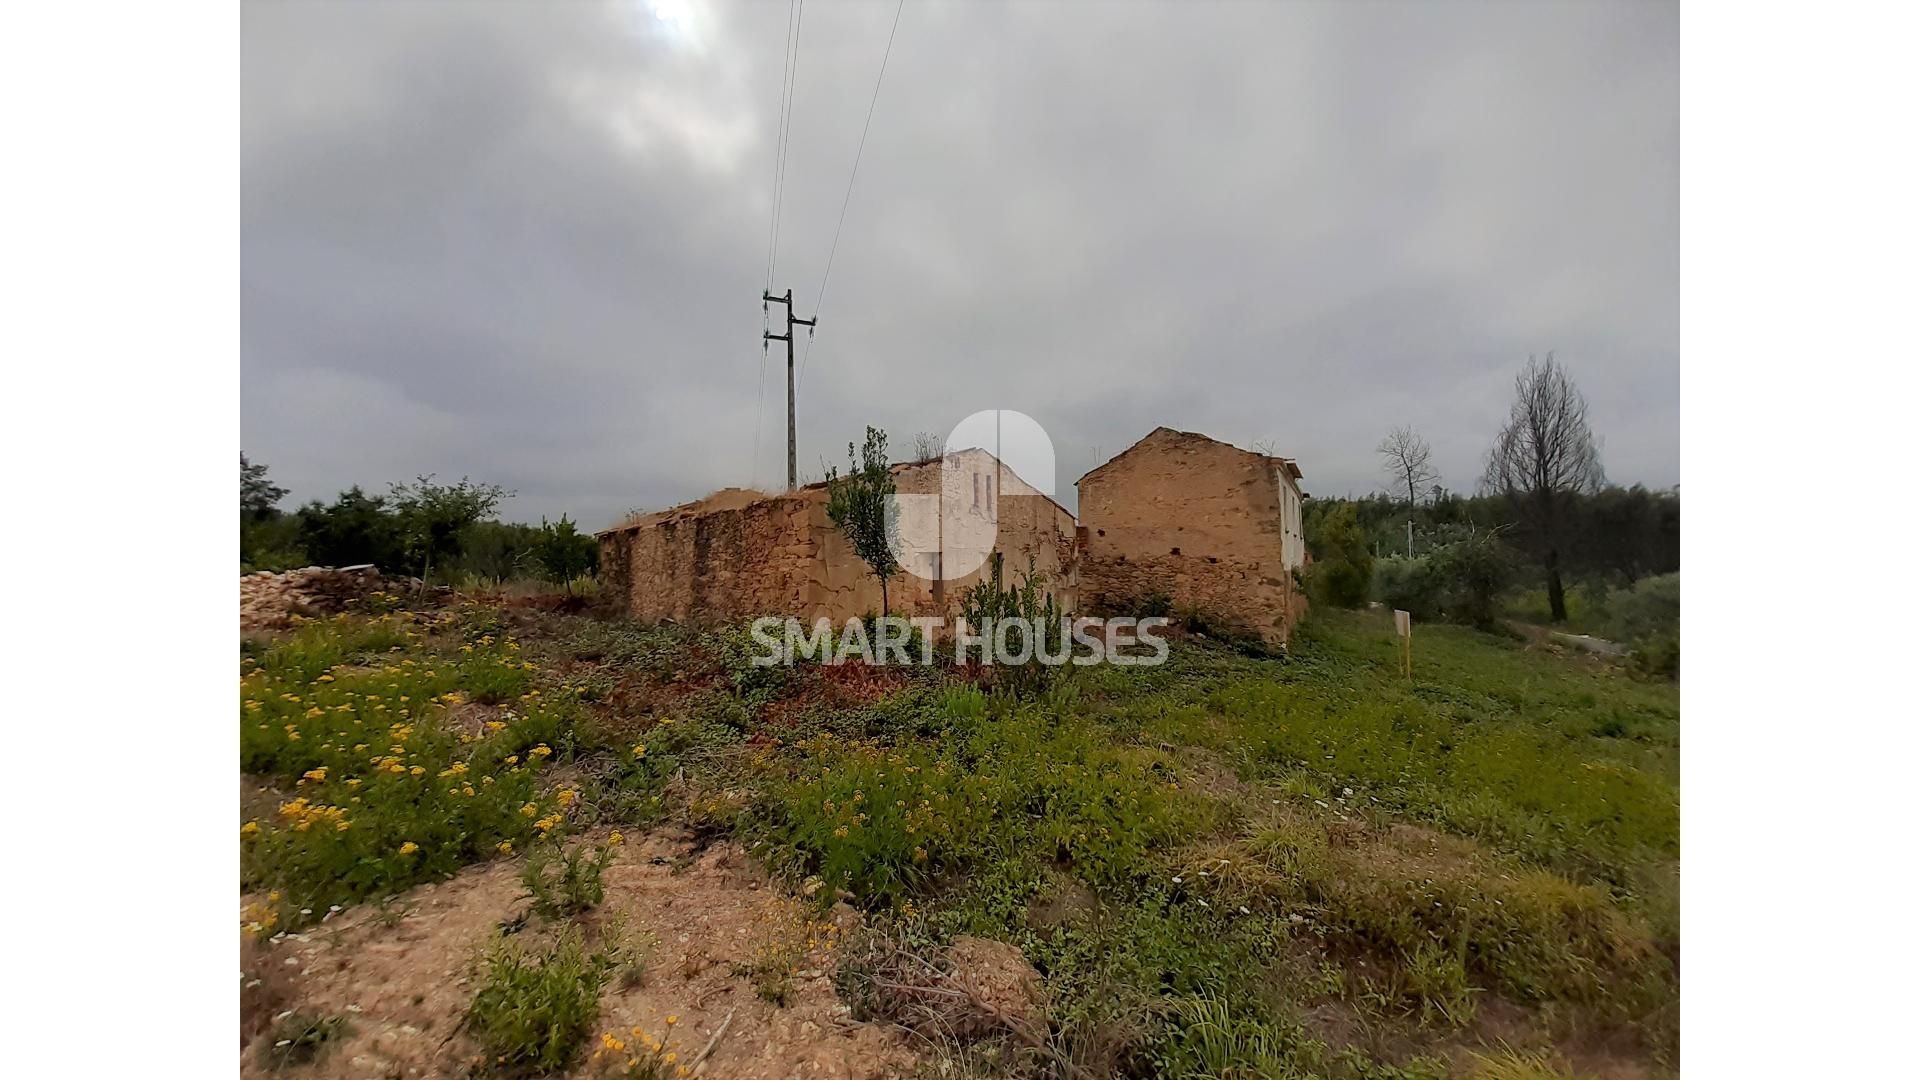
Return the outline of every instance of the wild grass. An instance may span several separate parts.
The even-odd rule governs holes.
[[[957,722],[974,725],[963,735],[957,727],[942,742],[886,746],[872,740],[844,740],[824,733],[796,745],[780,770],[765,777],[770,792],[761,817],[767,837],[788,848],[829,884],[883,904],[902,898],[940,874],[967,870],[986,860],[1018,851],[1058,860],[1090,881],[1116,885],[1139,871],[1150,848],[1211,822],[1212,807],[1180,790],[1173,759],[1157,749],[1114,744],[1085,722],[1052,720],[1022,711],[1002,720],[979,720],[978,698],[962,692],[951,696]]]
[[[568,846],[558,837],[529,845],[519,876],[536,913],[548,919],[568,918],[598,906],[605,898],[604,874],[621,840],[615,839],[595,845],[582,842]]]
[[[578,1055],[598,1016],[600,992],[622,959],[618,947],[589,948],[578,928],[565,926],[546,942],[530,943],[517,936],[498,938],[479,961],[478,989],[466,1017],[466,1026],[485,1052],[482,1064],[496,1071],[548,1074],[564,1069]]]
[[[532,672],[511,641],[488,639],[435,654],[413,637],[414,651],[364,658],[365,643],[397,632],[384,619],[368,625],[338,620],[312,626],[242,662],[241,768],[277,777],[293,789],[275,814],[242,824],[243,881],[270,892],[269,910],[253,923],[259,932],[295,927],[325,909],[445,876],[469,863],[503,852],[561,824],[570,795],[545,791],[538,774],[553,750],[547,741],[570,723],[572,704],[524,687]],[[507,677],[523,688],[510,708],[460,719],[472,684],[495,685]]]
[[[1026,695],[983,689],[953,669],[850,683],[819,668],[754,669],[743,633],[540,615],[523,646],[500,610],[477,605],[434,616],[335,619],[248,646],[242,660],[242,767],[288,786],[284,809],[242,829],[245,881],[267,895],[251,918],[266,932],[360,898],[379,898],[506,851],[525,856],[523,882],[561,936],[497,944],[470,1017],[497,1068],[550,1071],[575,1061],[595,1020],[584,993],[618,976],[619,961],[566,931],[567,917],[600,903],[600,874],[613,849],[559,839],[586,824],[632,830],[673,814],[704,838],[733,835],[822,906],[844,891],[899,948],[932,952],[961,933],[1011,941],[1043,975],[1051,1004],[1046,1044],[1009,1058],[988,1047],[955,1047],[950,1059],[1035,1075],[1305,1076],[1383,1080],[1443,1075],[1433,1050],[1461,1053],[1492,998],[1536,1014],[1543,1039],[1568,1030],[1639,1031],[1646,1061],[1670,1064],[1677,1012],[1678,688],[1458,627],[1418,626],[1413,678],[1401,676],[1389,622],[1377,614],[1316,611],[1282,659],[1189,639],[1159,668],[1084,668]],[[665,1038],[609,1031],[593,1063],[600,1072],[660,1076]],[[768,1001],[786,999],[797,954],[790,938],[772,934],[741,972]],[[1551,1056],[1505,1052],[1467,1066],[1493,1078],[1569,1076]],[[1315,1010],[1344,1017],[1359,1035],[1314,1026]],[[541,775],[550,762],[566,763],[568,787]],[[838,981],[851,1003],[861,995],[857,974]]]

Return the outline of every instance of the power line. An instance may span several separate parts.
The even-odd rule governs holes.
[[[846,191],[814,309],[816,318],[823,306],[835,255],[866,142],[904,4],[904,0],[899,0],[887,43],[879,70],[853,163]],[[802,383],[813,340],[810,334],[807,347],[802,357],[799,376]]]
[[[783,51],[782,95],[778,119],[772,196],[770,203],[769,249],[765,289],[770,292],[777,252],[778,227],[784,187],[785,165],[788,147],[794,85],[797,77],[798,35],[804,0],[789,0],[789,19]],[[759,445],[764,416],[764,383],[768,348],[763,336],[763,353],[756,389],[756,413],[753,449],[749,472],[750,483],[757,478]],[[767,331],[767,306],[763,301],[763,335]]]
[[[790,57],[785,76],[786,84],[783,95],[782,131],[778,147],[778,160],[774,199],[767,285],[770,289],[777,261],[777,250],[780,221],[784,203],[785,178],[791,146],[791,125],[797,89],[797,71],[804,17],[804,0],[799,0],[793,17]]]

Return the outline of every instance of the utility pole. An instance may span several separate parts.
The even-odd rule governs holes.
[[[794,316],[792,306],[792,290],[788,289],[784,296],[775,296],[763,290],[763,312],[768,303],[778,302],[786,306],[787,333],[778,335],[763,330],[763,349],[765,340],[782,340],[786,342],[787,352],[787,468],[788,490],[797,489],[794,359],[793,328],[796,324],[808,327],[811,336],[816,319],[802,319]]]

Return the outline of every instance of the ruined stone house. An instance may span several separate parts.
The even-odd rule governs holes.
[[[840,620],[882,611],[881,585],[828,516],[824,483],[774,495],[732,488],[688,504],[634,518],[598,534],[602,583],[637,618],[723,621],[773,615]],[[1003,557],[1007,578],[1015,578],[1030,566],[1047,580],[1046,591],[1069,611],[1076,605],[1075,518],[984,450],[973,447],[927,462],[892,466],[898,495],[930,497],[945,491],[945,514],[933,498],[904,500],[903,527],[913,536],[931,538],[887,586],[888,609],[897,615],[956,615],[962,593],[988,571],[987,557],[995,551]],[[977,567],[953,580],[939,580],[942,570]]]
[[[1168,597],[1176,609],[1192,608],[1236,621],[1272,642],[1285,642],[1305,606],[1294,573],[1305,561],[1299,469],[1293,460],[1241,449],[1202,435],[1160,427],[1078,481],[1080,518],[1079,590],[1087,605],[1122,612],[1153,595]]]
[[[1065,613],[1138,614],[1141,603],[1153,596],[1241,624],[1269,641],[1284,643],[1305,606],[1293,574],[1304,562],[1299,471],[1293,460],[1252,452],[1200,435],[1161,427],[1079,480],[1080,521],[985,450],[969,448],[930,462],[895,465],[892,471],[904,505],[901,527],[921,542],[888,587],[889,610],[912,617],[957,615],[963,593],[988,572],[990,554],[1002,555],[1008,582],[1032,567]],[[599,534],[602,585],[636,618],[731,621],[769,615],[840,620],[882,611],[880,584],[827,515],[824,483],[777,495],[734,489],[627,521]]]

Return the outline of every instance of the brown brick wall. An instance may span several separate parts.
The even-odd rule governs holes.
[[[882,611],[881,585],[826,514],[825,488],[814,486],[776,497],[718,499],[652,515],[635,525],[611,530],[600,535],[603,587],[625,598],[626,612],[641,619],[736,620],[769,614],[838,620]],[[1061,603],[1071,606],[1075,597],[1074,518],[1007,470],[993,470],[991,457],[976,451],[959,454],[945,469],[939,462],[897,469],[895,486],[903,494],[932,494],[942,482],[963,513],[971,510],[974,473],[996,472],[992,499],[981,498],[999,515],[995,549],[1002,553],[1010,576],[1026,570],[1029,553]],[[904,571],[888,583],[888,608],[897,615],[936,615],[956,612],[961,594],[985,572],[985,567],[961,579],[937,584]],[[961,553],[946,552],[950,567]]]
[[[1272,459],[1201,436],[1162,428],[1080,481],[1080,519],[1087,536],[1079,575],[1081,595],[1093,604],[1116,608],[1154,593],[1165,593],[1175,604],[1239,621],[1269,640],[1285,642],[1298,613],[1293,580],[1283,561],[1280,493]]]

